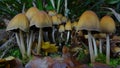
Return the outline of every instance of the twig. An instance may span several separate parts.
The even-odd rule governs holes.
[[[3,58],[5,55],[9,50],[9,49],[13,47],[15,45],[12,45],[10,46],[4,50],[4,51],[0,57],[1,58]]]
[[[0,50],[4,50],[6,46],[9,46],[7,45],[15,39],[15,37],[14,37],[12,38],[11,38],[2,45],[1,44]]]

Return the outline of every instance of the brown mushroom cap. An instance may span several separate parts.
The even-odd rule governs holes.
[[[65,30],[65,29],[64,25],[60,25],[59,28],[59,32],[64,32]]]
[[[65,30],[72,30],[72,26],[70,21],[68,21],[65,26]]]
[[[111,18],[113,17],[108,16],[104,16],[104,18],[103,16],[100,22],[100,28],[102,32],[109,33],[114,33],[116,29],[115,26],[115,21]]]
[[[57,14],[55,10],[51,11],[50,12],[49,10],[48,15],[53,16]]]
[[[52,20],[51,16],[46,13],[47,12],[42,11],[46,16],[47,17],[47,21],[52,24]]]
[[[96,34],[92,35],[96,38],[106,39],[104,38],[106,38],[106,34],[104,33],[98,33],[100,34]]]
[[[78,23],[76,21],[72,23],[72,28],[75,28],[76,29]]]
[[[19,14],[17,14],[9,23],[7,27],[6,31],[19,29],[25,32],[27,32],[29,28],[29,25],[27,17],[26,18],[25,14],[21,13]]]
[[[63,16],[62,14],[57,14],[57,17],[61,20]]]
[[[53,18],[52,19],[53,25],[57,25],[61,24],[61,20],[55,15],[51,17]]]
[[[66,23],[67,21],[67,19],[64,15],[61,20],[63,22],[61,23]]]
[[[94,12],[89,10],[90,11],[85,11],[81,16],[78,23],[79,30],[84,30],[95,31],[99,31],[99,20],[97,16]]]
[[[43,11],[39,11],[39,12],[35,14],[32,18],[30,22],[30,26],[36,26],[38,28],[51,27],[52,27],[52,24],[49,18],[49,16],[47,16],[47,13]]]
[[[34,15],[38,12],[40,11],[35,7],[32,7],[28,9],[26,13],[26,15],[29,21],[30,19],[31,21],[32,16]]]

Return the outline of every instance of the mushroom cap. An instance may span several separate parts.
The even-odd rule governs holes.
[[[61,23],[66,23],[67,21],[67,19],[64,15],[61,20],[63,22]]]
[[[72,26],[70,21],[68,21],[65,26],[65,30],[72,30]]]
[[[65,30],[65,29],[64,25],[60,25],[59,28],[59,32],[64,32]]]
[[[38,28],[51,27],[52,27],[52,24],[51,19],[46,12],[42,11],[39,11],[39,12],[35,14],[32,18],[30,22],[30,27],[33,26],[37,27]]]
[[[94,31],[99,31],[99,21],[98,17],[95,12],[91,11],[92,10],[88,10],[84,12],[80,17],[78,24],[79,30],[83,30]]]
[[[52,19],[51,16],[46,13],[47,12],[42,11],[46,16],[47,18],[49,23],[52,23]]]
[[[112,17],[105,15],[107,16],[102,17],[102,19],[100,21],[100,26],[101,32],[110,33],[114,33],[116,29],[115,26],[115,22],[112,18]]]
[[[78,24],[76,21],[72,23],[72,28],[76,29],[77,28],[77,24]]]
[[[27,32],[29,29],[29,23],[27,17],[24,15],[26,14],[20,13],[16,15],[9,23],[7,27],[6,31],[19,29],[25,32]]]
[[[32,16],[34,15],[38,12],[40,11],[35,7],[32,7],[28,9],[26,13],[26,15],[29,21],[30,19],[31,21]]]
[[[112,39],[112,41],[120,41],[120,36],[114,35]]]
[[[61,22],[60,18],[59,18],[55,15],[51,17],[53,18],[52,19],[53,25],[57,25],[61,24]]]
[[[63,16],[62,14],[57,14],[57,17],[61,20]]]
[[[50,12],[49,10],[48,15],[53,16],[57,14],[58,13],[54,10],[51,11]]]
[[[96,38],[106,39],[104,38],[106,38],[106,34],[104,33],[98,33],[100,34],[96,34],[92,35]]]

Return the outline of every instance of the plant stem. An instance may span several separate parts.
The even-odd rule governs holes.
[[[92,35],[92,37],[94,48],[95,57],[97,57],[98,56],[96,43],[95,39]]]
[[[42,29],[40,27],[39,32],[38,43],[37,50],[37,54],[40,54],[41,44],[42,40],[41,42],[42,38]]]
[[[89,50],[91,63],[95,62],[93,51],[92,41],[91,37],[91,33],[92,32],[88,31],[88,38]]]
[[[62,0],[58,0],[57,7],[57,14],[59,11],[60,5],[60,1]]]
[[[55,10],[55,5],[54,0],[50,0],[53,7]]]
[[[27,52],[27,56],[31,56],[31,50],[33,39],[33,30],[31,30],[29,43],[28,45]]]
[[[67,0],[65,0],[65,16],[68,17],[68,11],[67,4]]]
[[[99,51],[101,55],[102,53],[102,39],[100,39],[99,42]]]
[[[110,60],[110,43],[109,34],[107,34],[106,41],[106,63],[109,64]]]

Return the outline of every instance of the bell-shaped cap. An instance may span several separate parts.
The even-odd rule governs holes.
[[[59,32],[64,32],[65,30],[65,29],[64,25],[60,25],[59,28]]]
[[[53,18],[52,19],[53,25],[57,25],[61,24],[61,20],[55,15],[51,17]]]
[[[101,32],[110,33],[114,33],[116,29],[115,26],[115,21],[112,19],[113,18],[107,15],[103,17],[102,18],[100,22],[100,26]]]
[[[47,12],[41,11],[41,12],[45,14],[47,20],[45,21],[51,23],[52,25],[52,20],[51,16],[46,13]]]
[[[72,28],[76,29],[78,23],[76,21],[72,23]]]
[[[65,30],[72,30],[72,26],[70,21],[68,21],[65,26]]]
[[[58,13],[54,10],[51,11],[50,12],[49,10],[48,15],[53,16],[57,14]]]
[[[91,11],[92,10],[88,10],[84,12],[80,17],[78,24],[79,30],[83,30],[94,31],[99,31],[99,21],[98,17],[95,12]]]
[[[33,26],[37,27],[38,28],[51,27],[52,27],[52,22],[51,22],[49,17],[46,12],[42,11],[39,11],[39,12],[35,14],[32,18],[30,22],[30,27]]]
[[[9,23],[7,27],[6,31],[19,29],[25,32],[27,32],[29,28],[29,23],[27,17],[26,18],[25,14],[21,13],[19,14],[17,14]]]
[[[61,20],[63,16],[62,14],[57,14],[57,17]]]
[[[30,19],[31,21],[32,16],[34,15],[38,12],[40,11],[35,7],[32,7],[28,9],[26,13],[26,15],[29,21]]]
[[[67,21],[67,19],[64,15],[61,20],[63,22],[61,23],[66,23]]]
[[[104,33],[100,33],[92,35],[96,38],[103,39],[107,38],[106,37],[106,34]]]

